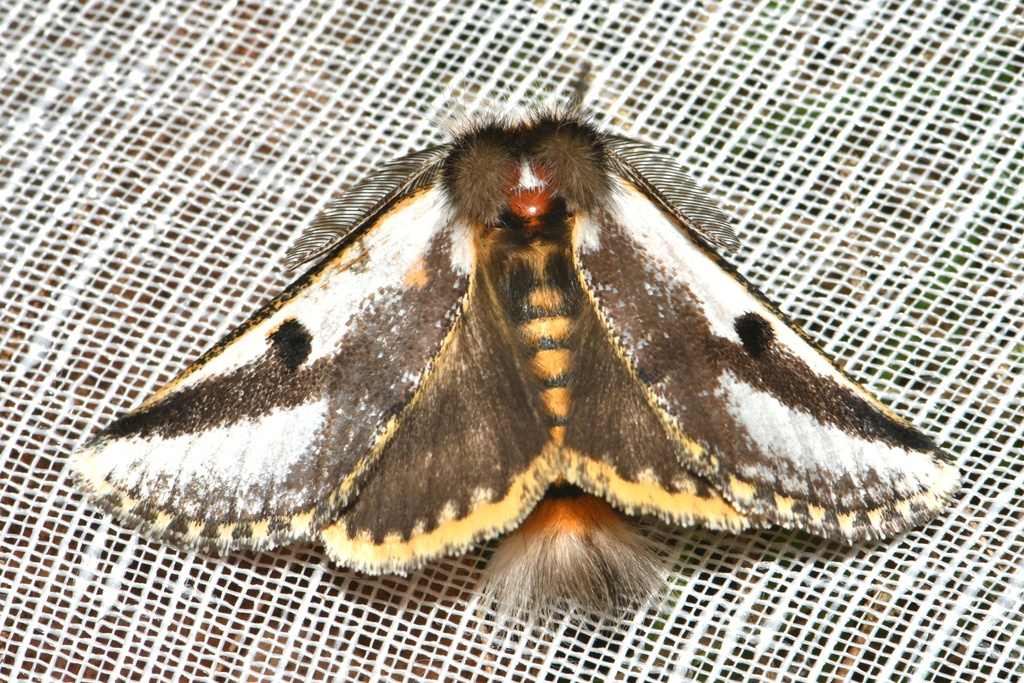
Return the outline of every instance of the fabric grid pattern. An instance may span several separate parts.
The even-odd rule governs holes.
[[[1024,679],[1024,9],[1016,2],[508,2],[472,0],[450,3],[69,2],[28,0],[0,10],[0,519],[0,679],[15,681],[703,680],[1016,681]],[[598,623],[562,620],[539,632],[503,630],[473,602],[478,575],[493,545],[431,564],[405,577],[369,577],[332,565],[318,547],[299,544],[260,553],[196,553],[148,540],[95,509],[71,484],[67,458],[90,434],[146,397],[288,283],[282,256],[321,207],[377,164],[440,140],[437,121],[450,110],[565,95],[588,67],[588,104],[602,125],[671,150],[733,218],[742,247],[730,260],[852,375],[957,457],[964,487],[945,516],[898,538],[849,546],[772,528],[735,535],[644,522],[671,572],[669,595],[648,611]]]

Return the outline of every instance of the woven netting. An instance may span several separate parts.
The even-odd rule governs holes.
[[[471,1],[444,3],[71,2],[28,0],[0,8],[0,385],[0,525],[0,679],[41,681],[654,680],[1020,680],[1024,674],[1024,436],[1022,432],[1024,266],[1024,10],[1016,2],[545,2]],[[368,577],[331,563],[318,545],[296,544],[267,552],[199,553],[148,540],[99,511],[72,486],[67,458],[88,436],[152,392],[289,282],[281,257],[320,208],[376,164],[440,140],[435,119],[451,106],[564,95],[589,64],[588,103],[602,125],[669,149],[732,217],[743,247],[731,260],[851,374],[957,457],[964,487],[945,516],[897,538],[848,546],[774,528],[731,534],[644,523],[671,569],[668,595],[648,610],[604,620],[553,619],[542,631],[502,629],[472,602],[490,545],[401,576]]]

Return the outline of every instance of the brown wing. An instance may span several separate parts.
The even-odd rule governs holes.
[[[83,486],[104,507],[153,535],[195,546],[260,546],[309,535],[346,502],[374,454],[379,435],[414,395],[424,372],[448,335],[458,303],[469,285],[453,261],[452,245],[438,191],[427,191],[405,200],[379,219],[360,239],[307,274],[135,411],[112,424],[74,456],[73,467]]]
[[[929,439],[892,413],[845,376],[774,309],[712,257],[642,194],[628,187],[599,227],[600,245],[582,249],[578,257],[587,290],[618,353],[670,435],[682,466],[707,478],[739,511],[847,541],[893,534],[937,515],[958,487],[958,473],[949,456],[937,450]]]
[[[572,401],[566,428],[564,469],[569,480],[596,495],[602,496],[627,513],[650,513],[682,525],[699,525],[711,528],[739,531],[750,526],[754,520],[738,512],[703,478],[688,471],[680,462],[677,442],[673,440],[643,383],[632,370],[588,301],[575,331],[576,362],[582,369],[573,374]]]
[[[474,541],[494,537],[519,525],[557,475],[548,441],[548,425],[540,404],[538,382],[525,367],[521,348],[500,308],[490,305],[489,296],[474,285],[460,319],[418,395],[402,413],[369,478],[353,504],[322,532],[323,541],[334,562],[373,573],[408,571],[430,559],[461,551]]]

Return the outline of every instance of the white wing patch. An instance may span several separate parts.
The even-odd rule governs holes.
[[[466,280],[452,254],[461,239],[451,228],[441,190],[425,189],[399,201],[340,253],[329,258],[251,318],[220,345],[73,456],[72,466],[86,490],[117,514],[189,544],[208,542],[213,537],[222,547],[258,546],[313,533],[309,523],[320,505],[344,504],[392,413],[408,401],[447,334],[453,319],[448,316],[465,292]],[[422,314],[438,322],[427,331],[417,325]]]
[[[398,285],[423,257],[431,240],[439,230],[447,227],[447,213],[441,191],[435,188],[400,204],[317,275],[300,296],[289,301],[288,305],[253,327],[194,372],[185,375],[156,394],[149,402],[163,398],[171,390],[176,391],[194,384],[208,377],[226,374],[259,358],[271,347],[267,337],[286,320],[297,319],[312,336],[310,353],[305,362],[310,363],[335,353],[348,332],[354,315],[364,306],[383,298]],[[462,264],[453,264],[453,268],[462,269]]]
[[[586,288],[602,315],[611,340],[649,390],[648,402],[677,428],[680,463],[708,479],[738,511],[848,542],[891,535],[937,515],[958,487],[958,474],[951,458],[847,377],[754,291],[737,278],[656,203],[625,182],[609,201],[598,248],[590,246],[592,225],[577,223],[575,244]]]
[[[601,226],[600,222],[595,220],[592,214],[588,213],[581,213],[576,216],[572,234],[573,236],[573,245],[575,250],[580,253],[590,253],[600,249],[600,236]]]
[[[256,514],[267,507],[269,494],[271,508],[290,509],[304,504],[300,490],[277,486],[278,477],[289,472],[304,457],[318,447],[328,401],[322,400],[287,409],[275,410],[254,420],[248,419],[200,432],[171,437],[129,437],[101,442],[76,454],[72,467],[98,490],[105,481],[117,482],[118,488],[160,507],[173,507],[177,514],[200,519],[221,513],[219,506],[230,505],[237,515]],[[182,488],[188,488],[189,496],[181,496]]]
[[[651,275],[666,273],[689,290],[704,313],[713,334],[738,344],[742,343],[735,329],[736,319],[747,313],[755,313],[771,323],[776,339],[817,374],[865,396],[865,392],[835,369],[829,360],[819,353],[798,334],[785,325],[773,324],[778,315],[766,307],[742,285],[712,259],[647,197],[631,186],[623,186],[613,199],[612,210],[618,214],[619,224],[651,263]]]
[[[877,488],[879,480],[886,482],[898,499],[906,498],[935,486],[938,473],[932,454],[859,438],[833,426],[822,423],[809,413],[789,408],[769,394],[757,390],[727,371],[720,374],[718,394],[725,399],[728,411],[767,457],[761,462],[740,462],[735,473],[742,480],[768,482],[774,480],[791,495],[810,497],[812,493],[830,495],[838,508],[847,509],[862,506],[861,495],[869,486]],[[822,487],[820,473],[825,473],[828,480],[837,481],[848,477],[850,483],[842,486],[845,496],[838,495],[839,487]]]

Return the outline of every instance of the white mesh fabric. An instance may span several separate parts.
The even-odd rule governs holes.
[[[24,2],[0,8],[0,309],[1,396],[0,679],[41,681],[326,680],[741,680],[756,674],[775,680],[1020,680],[1024,674],[1024,438],[1021,433],[1024,356],[1024,224],[1024,13],[1015,2],[571,3],[273,3]],[[202,554],[147,540],[102,514],[71,487],[66,460],[88,435],[145,397],[287,283],[281,257],[319,208],[373,165],[437,140],[432,115],[451,95],[463,102],[565,91],[584,62],[592,63],[590,101],[599,119],[673,151],[733,217],[743,246],[733,261],[851,373],[958,457],[965,487],[945,517],[896,539],[847,547],[775,528],[736,535],[648,526],[674,566],[671,594],[650,612],[599,625],[558,622],[536,637],[509,637],[469,607],[483,550],[427,566],[406,578],[369,578],[330,564],[318,547],[297,545],[266,553]]]

